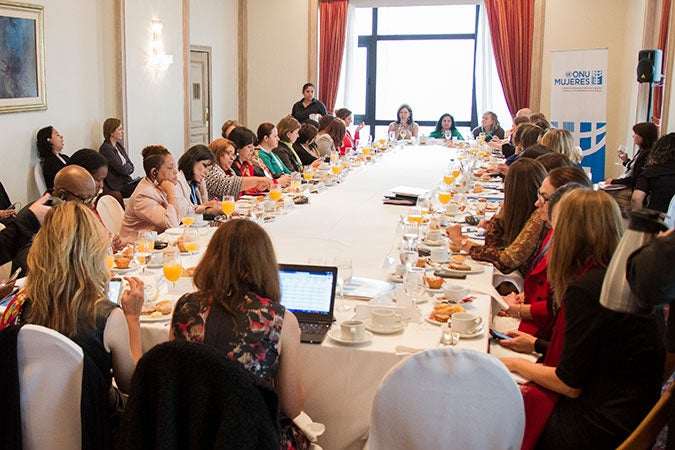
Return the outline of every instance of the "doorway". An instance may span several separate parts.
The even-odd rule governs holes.
[[[208,145],[211,138],[211,124],[210,120],[211,102],[211,47],[201,46],[190,46],[190,57],[188,94],[189,100],[189,146],[200,144]]]

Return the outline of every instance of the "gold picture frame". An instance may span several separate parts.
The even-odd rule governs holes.
[[[46,94],[44,46],[44,6],[0,0],[0,113],[7,113],[47,109]]]

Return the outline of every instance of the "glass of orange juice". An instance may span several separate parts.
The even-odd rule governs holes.
[[[181,221],[184,226],[187,227],[191,226],[195,221],[195,219],[194,215],[189,215],[182,218]]]
[[[451,186],[454,182],[456,177],[454,175],[452,171],[449,170],[445,172],[443,176],[443,181],[446,185]]]
[[[275,202],[281,199],[282,194],[281,189],[279,185],[275,185],[271,187],[269,191],[269,195],[270,199],[275,201]]]
[[[342,173],[342,165],[340,164],[336,164],[332,166],[331,169],[333,173],[334,174],[338,176]]]
[[[450,191],[446,189],[442,189],[438,191],[438,199],[441,204],[445,205],[451,201],[452,195]]]
[[[234,197],[229,195],[223,196],[221,204],[221,208],[223,212],[226,216],[226,219],[229,219],[232,214],[235,210],[235,204]]]
[[[419,225],[421,225],[423,220],[422,209],[421,207],[415,206],[416,207],[412,207],[408,208],[408,212],[407,217],[408,222],[414,222],[418,224]]]
[[[110,271],[112,269],[114,265],[114,258],[113,251],[111,247],[108,247],[106,251],[106,265]]]
[[[173,251],[165,251],[163,254],[163,273],[165,277],[168,281],[172,283],[173,288],[175,291],[175,283],[179,280],[182,275],[183,269],[180,255],[177,248]]]
[[[186,228],[183,234],[183,244],[185,248],[191,256],[199,247],[199,235],[197,231],[193,228]]]

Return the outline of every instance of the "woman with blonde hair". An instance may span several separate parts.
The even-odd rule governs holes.
[[[663,352],[653,317],[636,316],[607,310],[600,305],[599,298],[606,269],[621,237],[622,225],[618,204],[606,193],[589,189],[576,189],[564,196],[553,212],[554,233],[548,266],[548,276],[554,291],[558,312],[552,339],[542,365],[520,358],[502,358],[509,370],[520,373],[533,382],[522,387],[526,410],[526,428],[523,448],[568,449],[573,448],[616,448],[645,416],[659,396],[663,364]]]
[[[75,202],[65,202],[52,208],[35,238],[28,255],[29,270],[24,289],[17,294],[5,311],[0,322],[0,328],[13,324],[32,324],[44,326],[60,333],[76,342],[93,361],[111,392],[111,407],[117,408],[124,403],[111,384],[114,375],[116,385],[123,392],[128,392],[135,365],[142,354],[140,323],[139,317],[143,301],[143,281],[134,277],[127,277],[130,289],[123,292],[119,306],[107,299],[109,272],[105,262],[109,244],[106,231],[89,207]]]
[[[541,140],[541,144],[549,148],[554,152],[566,155],[570,160],[576,164],[581,163],[582,155],[575,144],[572,133],[568,130],[555,128],[550,128],[543,136]]]
[[[284,417],[281,422],[285,448],[306,448],[308,442],[289,419],[295,418],[302,410],[306,393],[302,381],[299,327],[296,317],[279,304],[281,293],[277,262],[272,242],[263,228],[249,220],[238,219],[226,222],[216,231],[194,273],[194,283],[199,291],[183,295],[177,302],[171,324],[170,339],[207,343],[223,351],[224,357],[239,361],[252,374],[273,384],[279,394],[280,410]]]

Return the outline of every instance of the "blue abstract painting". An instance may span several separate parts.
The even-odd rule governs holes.
[[[36,21],[32,19],[0,16],[0,99],[38,97],[38,68],[36,44]]]

